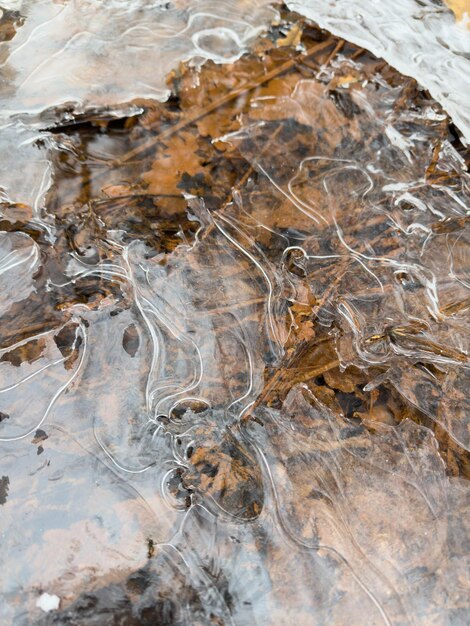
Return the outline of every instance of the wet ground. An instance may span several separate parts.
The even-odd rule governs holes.
[[[463,626],[469,623],[469,387],[470,257],[467,99],[460,65],[467,43],[464,15],[436,3],[424,3],[424,43],[444,48],[434,76],[418,50],[413,58],[433,95],[389,64],[406,50],[387,45],[381,59],[356,40],[358,20],[351,21],[350,37],[320,9],[315,19],[337,35],[284,6],[258,2],[231,3],[46,1],[6,6],[1,18],[0,213],[0,622],[6,626],[269,625],[404,625]],[[439,18],[462,35],[450,45],[433,28]],[[448,72],[448,90],[442,88],[442,69]]]

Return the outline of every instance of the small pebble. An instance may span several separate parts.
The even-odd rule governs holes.
[[[49,612],[53,610],[57,610],[59,608],[60,600],[59,596],[49,594],[44,592],[38,599],[36,603],[36,606],[41,609],[45,612]]]

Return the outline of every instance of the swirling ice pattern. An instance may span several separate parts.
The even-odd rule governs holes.
[[[447,474],[431,429],[405,418],[398,426],[371,408],[370,418],[349,418],[325,396],[299,381],[276,405],[260,401],[270,369],[283,364],[295,323],[286,324],[290,307],[310,307],[331,343],[339,366],[378,373],[368,386],[371,392],[387,382],[408,403],[446,431],[453,444],[469,450],[468,372],[468,224],[469,177],[458,154],[446,138],[445,118],[435,104],[426,100],[411,111],[400,86],[393,87],[380,78],[362,81],[360,64],[340,60],[314,80],[299,79],[288,93],[263,96],[251,104],[238,131],[223,138],[251,164],[253,175],[225,206],[210,213],[202,197],[187,197],[189,215],[199,226],[193,241],[180,244],[171,254],[151,253],[143,241],[128,242],[125,231],[97,220],[103,254],[63,247],[59,221],[46,208],[27,215],[37,229],[0,234],[0,307],[6,321],[0,345],[1,566],[2,624],[111,624],[117,615],[130,624],[371,624],[460,624],[468,616],[466,518],[468,488]],[[350,98],[347,112],[336,105],[330,93],[339,74],[362,89],[338,88]],[[439,145],[435,168],[455,173],[451,188],[424,178]],[[44,589],[62,599],[60,610],[43,616],[35,602]],[[92,283],[94,297],[85,302],[68,297],[75,287]],[[4,208],[5,220],[14,225],[23,208],[12,203]],[[326,127],[334,136],[330,142],[320,135]],[[300,128],[293,145],[285,138]],[[49,150],[67,151],[58,141]],[[111,3],[124,13],[128,3]]]
[[[169,94],[166,77],[180,62],[195,57],[222,62],[232,61],[239,57],[260,32],[265,29],[276,16],[276,11],[263,1],[233,3],[208,0],[193,2],[180,1],[169,3],[161,1],[135,0],[131,2],[116,0],[73,0],[62,2],[50,0],[25,0],[20,9],[26,21],[11,41],[0,43],[1,70],[10,85],[0,96],[2,113],[39,113],[50,107],[72,105],[75,111],[88,107],[99,106],[114,107],[137,98],[166,98]],[[158,50],[158,62],[154,56],[154,50]]]
[[[192,59],[197,64],[209,59],[219,63],[230,62],[239,57],[263,30],[276,18],[277,12],[267,0],[233,3],[208,0],[171,2],[139,0],[122,2],[118,0],[73,0],[62,2],[51,0],[27,0],[19,3],[0,3],[3,7],[19,12],[20,29],[11,41],[0,41],[0,130],[3,149],[0,158],[0,199],[4,194],[13,202],[33,203],[37,207],[43,207],[44,197],[51,183],[47,149],[54,142],[51,136],[41,131],[56,123],[57,119],[72,120],[74,115],[89,109],[107,107],[110,115],[117,118],[142,110],[131,101],[151,98],[165,100],[170,94],[166,80],[168,75],[180,62]],[[23,119],[21,124],[11,124],[11,116]],[[36,145],[39,139],[47,143],[40,148]],[[158,49],[158,62],[154,57]]]

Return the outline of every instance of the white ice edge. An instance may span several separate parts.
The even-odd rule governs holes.
[[[424,0],[419,4],[414,0],[396,0],[392,3],[375,0],[285,0],[288,8],[306,17],[332,33],[367,49],[377,56],[381,57],[402,74],[415,78],[419,84],[430,92],[431,96],[441,104],[462,134],[465,143],[470,146],[470,31],[465,24],[456,23],[452,13],[443,6],[439,8],[429,0]]]

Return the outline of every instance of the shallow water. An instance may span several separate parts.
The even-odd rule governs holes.
[[[469,623],[469,189],[465,91],[449,69],[449,97],[434,100],[413,81],[365,50],[281,8],[265,3],[21,2],[3,13],[2,155],[0,158],[0,611],[1,624],[24,625],[463,625]],[[348,33],[354,42],[357,22],[350,18]]]

